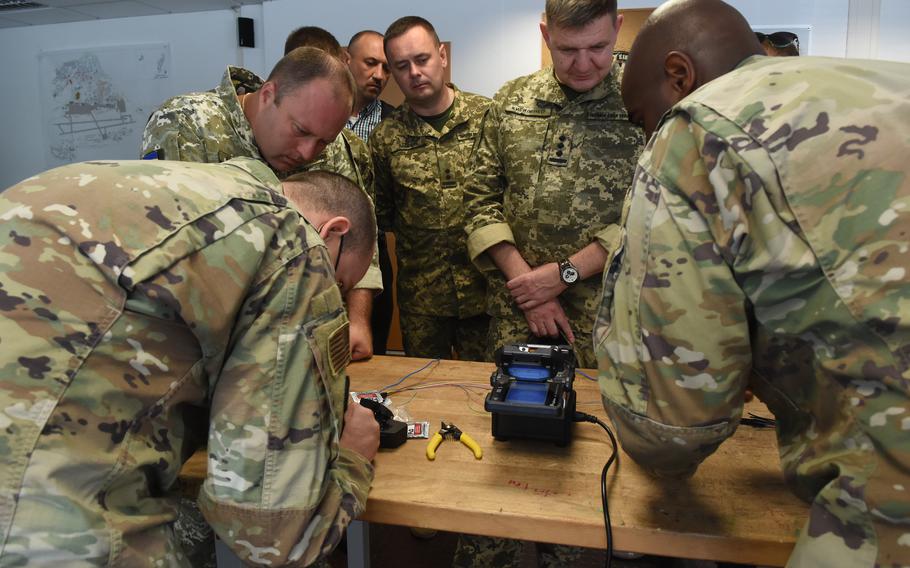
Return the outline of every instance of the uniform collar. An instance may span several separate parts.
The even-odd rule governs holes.
[[[283,194],[281,183],[274,171],[265,163],[260,160],[248,157],[236,157],[222,163],[224,164],[239,168],[252,176],[264,186],[277,193]]]
[[[221,98],[230,116],[236,135],[240,137],[248,148],[255,153],[257,159],[262,160],[261,154],[255,142],[252,129],[241,107],[238,95],[252,93],[261,88],[263,81],[256,75],[250,71],[240,67],[228,66],[220,84],[215,90],[216,94]]]
[[[461,124],[469,120],[467,104],[462,92],[452,83],[446,83],[447,86],[452,88],[454,92],[454,96],[451,115],[441,131],[437,132],[418,115],[414,112],[406,100],[400,107],[403,111],[404,123],[411,131],[416,130],[422,135],[426,135],[435,138],[439,138],[451,131]]]
[[[543,72],[539,73],[532,78],[529,86],[531,91],[535,93],[535,98],[539,101],[563,107],[567,106],[570,102],[563,91],[556,77],[554,68],[550,67]],[[600,100],[612,95],[619,95],[620,91],[616,77],[619,76],[621,65],[614,59],[610,73],[599,83],[586,92],[582,93],[572,102],[579,103],[594,100]]]

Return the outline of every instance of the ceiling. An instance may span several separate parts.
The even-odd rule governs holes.
[[[4,28],[128,17],[230,9],[243,5],[261,4],[263,0],[29,0],[0,0],[0,28]],[[40,7],[28,6],[39,3]]]

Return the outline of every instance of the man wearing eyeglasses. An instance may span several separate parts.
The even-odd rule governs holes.
[[[663,477],[687,477],[735,431],[741,419],[745,389],[751,388],[775,416],[783,476],[796,494],[812,505],[789,562],[790,567],[910,566],[910,284],[910,169],[906,149],[910,134],[910,66],[901,63],[820,58],[768,58],[741,13],[719,0],[688,0],[663,3],[640,29],[626,66],[621,92],[631,119],[652,135],[636,169],[623,248],[610,262],[595,334],[602,398],[626,453],[645,468]]]
[[[0,259],[0,460],[0,565],[195,566],[174,526],[178,511],[177,476],[184,461],[203,444],[208,448],[208,475],[199,496],[199,507],[222,541],[247,563],[308,565],[334,548],[348,523],[364,509],[373,474],[371,461],[378,447],[378,427],[372,413],[347,401],[348,324],[341,298],[366,272],[377,235],[371,205],[364,192],[340,176],[319,171],[282,184],[264,163],[237,158],[219,165],[156,161],[96,162],[70,165],[37,175],[0,194]]]
[[[791,32],[782,31],[769,34],[765,34],[761,32],[756,32],[756,36],[768,56],[799,56],[799,39],[797,35]]]

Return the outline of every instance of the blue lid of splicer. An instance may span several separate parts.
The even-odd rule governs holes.
[[[550,370],[545,367],[535,365],[513,364],[507,367],[508,374],[516,379],[528,381],[545,381],[551,377]]]

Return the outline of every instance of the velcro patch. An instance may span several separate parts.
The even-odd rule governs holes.
[[[330,334],[328,343],[329,359],[332,375],[337,375],[346,368],[351,361],[350,347],[349,342],[349,323],[347,321]]]

